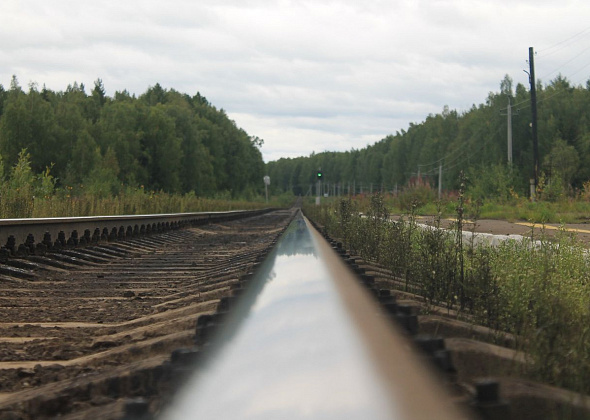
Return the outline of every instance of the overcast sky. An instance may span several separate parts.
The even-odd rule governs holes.
[[[0,16],[0,83],[8,89],[13,73],[25,89],[32,82],[60,92],[75,81],[85,84],[89,93],[97,77],[102,79],[109,96],[124,88],[138,95],[157,83],[191,95],[199,92],[218,108],[223,108],[239,127],[265,140],[262,150],[265,161],[326,151],[358,149],[423,120],[430,113],[440,113],[445,105],[460,112],[484,101],[490,91],[498,92],[501,79],[508,73],[516,83],[527,84],[528,47],[536,47],[536,74],[545,84],[561,73],[576,84],[585,84],[590,77],[590,2],[586,0],[400,0],[276,1],[254,0],[119,0],[115,1],[57,0],[2,0]]]

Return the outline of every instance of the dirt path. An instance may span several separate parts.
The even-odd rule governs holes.
[[[475,222],[466,222],[464,228],[466,230],[497,235],[512,235],[533,236],[538,239],[543,235],[552,238],[558,234],[563,226],[564,231],[575,236],[579,240],[587,246],[590,246],[590,224],[568,224],[562,226],[558,224],[534,225],[527,222],[510,222],[502,220],[487,219],[483,219]],[[430,225],[434,224],[434,218],[429,216],[418,217],[418,222]],[[447,228],[451,227],[455,221],[452,219],[442,219],[441,225]]]

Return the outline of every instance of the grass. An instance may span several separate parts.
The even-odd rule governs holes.
[[[479,204],[479,219],[494,219],[512,221],[526,221],[539,224],[548,223],[590,223],[590,201],[583,199],[565,199],[555,202],[541,201],[533,202],[524,198],[514,198],[508,201],[502,202],[495,200],[485,200]],[[457,194],[444,196],[440,201],[433,193],[422,193],[424,194],[406,192],[397,196],[385,195],[384,201],[391,213],[400,214],[408,213],[414,204],[413,210],[416,215],[427,216],[432,216],[440,213],[442,217],[454,217],[456,213],[457,201]],[[364,209],[368,208],[369,198],[357,196],[353,199],[359,203],[359,208]],[[477,203],[473,200],[465,199],[468,208],[475,208]]]
[[[230,192],[226,191],[213,198],[198,197],[194,193],[180,194],[171,194],[160,191],[148,191],[142,187],[120,186],[118,195],[113,195],[102,189],[100,194],[90,192],[81,185],[75,188],[71,186],[56,188],[57,180],[51,175],[49,167],[41,174],[33,173],[30,163],[30,156],[24,149],[19,155],[19,160],[8,172],[5,178],[2,160],[0,156],[0,218],[63,217],[133,214],[150,214],[260,209],[267,207],[288,207],[294,200],[293,194],[287,194],[272,198],[268,204],[264,198],[251,192],[248,200],[232,200]]]
[[[542,237],[539,245],[534,245],[529,237],[520,242],[508,241],[494,248],[462,243],[458,231],[464,214],[460,210],[453,215],[459,222],[454,231],[417,229],[416,218],[418,211],[426,209],[442,216],[451,205],[456,209],[470,208],[461,195],[454,203],[441,203],[433,210],[431,205],[415,206],[399,221],[391,223],[388,219],[391,198],[378,196],[362,200],[343,199],[318,206],[308,204],[304,208],[306,215],[320,224],[334,237],[339,238],[350,252],[387,267],[400,281],[400,287],[409,292],[421,295],[431,304],[455,309],[464,318],[500,331],[505,331],[518,335],[517,348],[527,354],[529,362],[524,373],[528,377],[554,385],[585,393],[590,393],[590,263],[585,248],[574,238],[562,230],[554,242]],[[559,205],[521,202],[522,208],[514,210],[514,214],[538,215],[545,213],[557,218]],[[482,214],[503,214],[504,206],[482,206]],[[587,205],[571,205],[578,211]],[[362,208],[366,217],[361,217],[359,213]]]
[[[488,219],[505,220],[511,222],[523,221],[538,224],[590,224],[590,201],[583,199],[566,199],[556,202],[539,201],[535,202],[522,198],[515,198],[507,202],[500,202],[493,200],[485,200],[478,208],[477,219]],[[457,195],[447,195],[439,201],[432,193],[422,200],[412,201],[402,195],[395,196],[387,194],[383,196],[384,203],[391,214],[406,214],[412,211],[418,216],[434,216],[439,215],[444,218],[455,218],[457,205]],[[351,198],[361,212],[366,213],[370,204],[370,197],[366,195],[359,195]],[[467,216],[472,217],[469,211],[475,209],[477,203],[472,200],[466,199]],[[339,197],[322,198],[322,204],[332,204],[338,201]],[[307,204],[315,204],[315,198],[310,198]],[[415,199],[417,194],[411,194],[410,198]]]
[[[511,221],[523,220],[538,223],[588,223],[590,220],[590,203],[578,200],[571,200],[559,202],[532,202],[521,199],[505,204],[490,202],[483,205],[481,209],[481,218],[494,219],[501,219]]]
[[[88,194],[76,196],[72,196],[65,191],[59,191],[54,195],[43,197],[28,196],[11,194],[0,194],[0,218],[58,217],[135,214],[146,214],[219,211],[256,209],[268,207],[285,207],[290,205],[291,201],[285,196],[267,203],[261,198],[257,200],[237,200],[202,198],[189,193],[184,195],[145,191],[141,189],[129,188],[118,196],[98,198]]]

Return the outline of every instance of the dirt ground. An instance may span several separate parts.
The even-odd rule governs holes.
[[[23,262],[28,277],[19,278],[0,271],[0,419],[38,419],[65,416],[69,420],[81,418],[116,418],[103,409],[126,397],[143,396],[129,372],[143,372],[169,358],[172,350],[191,345],[194,341],[196,321],[201,315],[213,313],[222,297],[257,265],[260,257],[278,236],[293,215],[285,211],[247,220],[213,224],[137,240],[67,251],[73,255],[70,265],[64,258],[59,269],[40,258]],[[466,224],[466,229],[475,228],[476,232],[499,234],[540,235],[541,228],[495,220],[480,220],[474,225]],[[567,225],[584,243],[590,244],[590,227],[586,225]],[[556,226],[545,226],[545,234],[552,236],[557,232]],[[127,385],[116,379],[125,375],[130,378]],[[444,220],[443,226],[451,226],[452,220]],[[426,217],[420,223],[432,223]]]
[[[288,210],[242,220],[223,222],[125,241],[67,250],[42,257],[10,261],[0,270],[0,418],[46,418],[96,407],[125,396],[122,391],[108,397],[100,393],[95,385],[90,396],[72,397],[77,381],[97,382],[102,375],[117,369],[132,370],[131,364],[154,359],[160,364],[174,349],[193,345],[196,321],[200,315],[214,312],[221,297],[228,295],[231,287],[250,271],[293,216]],[[50,265],[59,260],[61,268]],[[39,397],[48,401],[37,403]]]
[[[510,222],[502,220],[482,219],[475,222],[466,222],[464,226],[464,230],[497,235],[512,235],[533,236],[537,239],[544,235],[549,238],[554,238],[560,231],[563,227],[563,232],[572,235],[587,246],[590,246],[590,224],[568,224],[562,226],[558,224],[535,225],[525,222]],[[433,225],[433,217],[420,217],[417,222]],[[451,227],[455,221],[451,219],[445,219],[440,221],[443,227]]]

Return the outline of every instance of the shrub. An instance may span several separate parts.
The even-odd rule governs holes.
[[[459,308],[465,318],[498,330],[516,334],[518,348],[527,354],[530,361],[527,373],[530,377],[585,393],[590,392],[590,262],[587,251],[574,237],[562,230],[555,242],[542,238],[539,242],[526,237],[521,241],[507,241],[496,247],[463,243],[460,232],[463,210],[462,195],[460,191],[456,229],[452,231],[440,229],[440,206],[434,229],[420,229],[415,220],[415,204],[410,213],[396,221],[389,221],[380,196],[373,196],[366,218],[361,217],[350,200],[342,200],[336,205],[304,207],[306,214],[325,226],[331,233],[343,238],[348,249],[353,253],[360,253],[364,259],[377,262],[389,268],[400,281],[404,290],[419,294],[431,304]],[[478,208],[471,212],[477,216]]]

